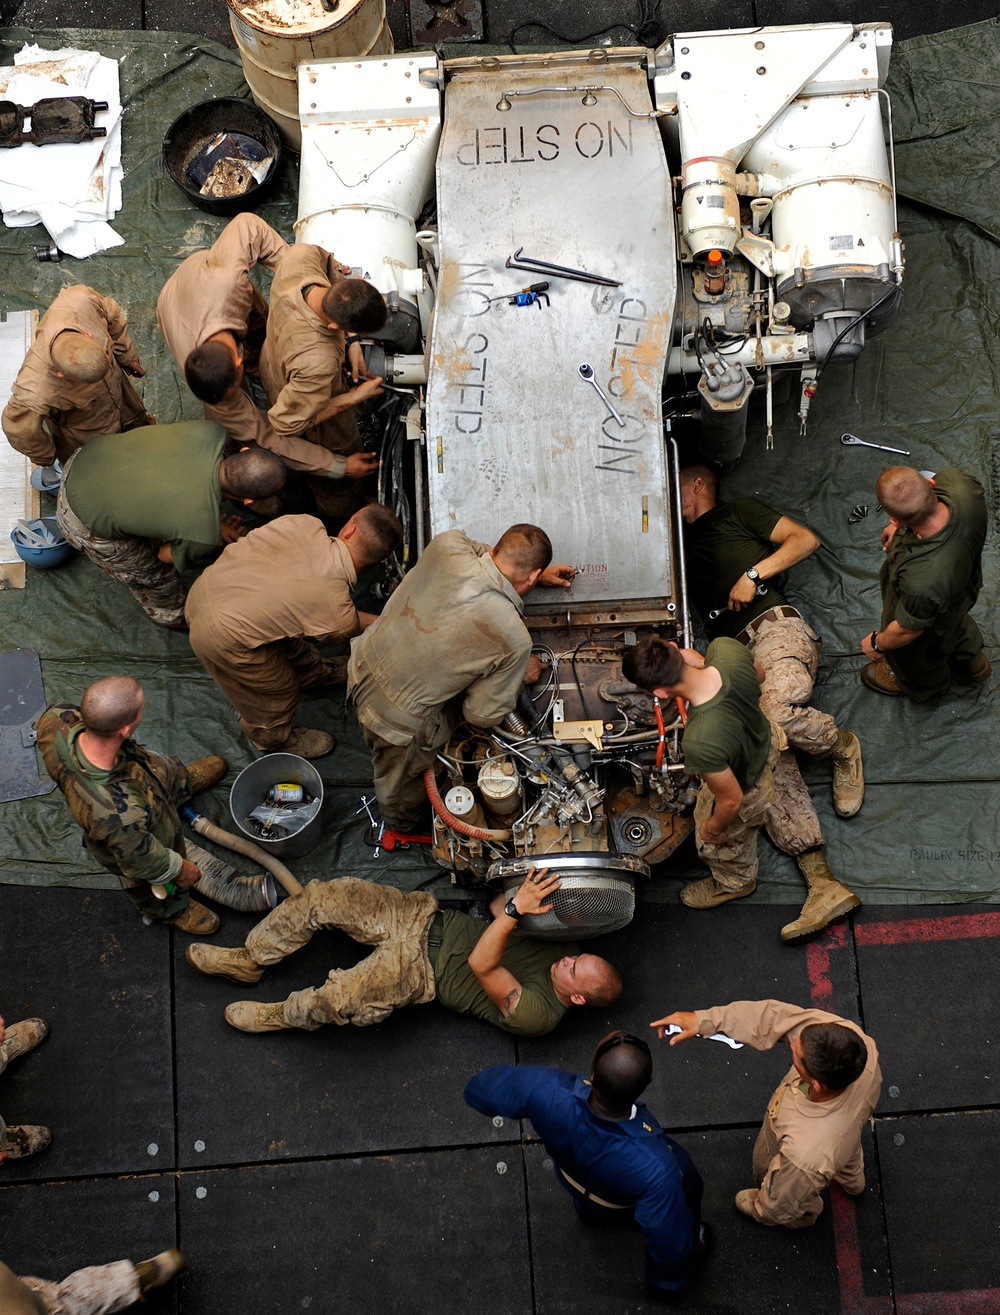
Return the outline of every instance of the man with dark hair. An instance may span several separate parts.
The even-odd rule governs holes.
[[[82,284],[62,289],[39,322],[34,339],[15,380],[0,422],[11,446],[42,467],[51,467],[57,460],[64,463],[93,436],[135,429],[154,423],[127,376],[140,377],[146,375],[127,330],[125,315],[116,301]]]
[[[346,679],[346,660],[327,661],[313,640],[346,641],[375,621],[375,615],[357,612],[350,596],[360,571],[386,558],[402,541],[402,528],[390,508],[376,504],[358,511],[332,539],[317,517],[285,514],[228,546],[190,588],[185,610],[193,650],[239,714],[241,727],[258,750],[291,752],[307,758],[323,757],[336,747],[332,734],[293,724],[301,690]]]
[[[222,425],[236,444],[253,444],[278,453],[290,469],[330,477],[336,460],[326,448],[290,433],[277,434],[252,399],[245,382],[245,371],[256,372],[267,326],[268,304],[249,274],[256,264],[272,270],[288,243],[256,214],[246,213],[234,217],[211,247],[191,254],[178,267],[162,289],[157,304],[157,321],[169,348],[194,395],[203,402],[205,418]]]
[[[955,674],[977,685],[987,680],[992,670],[977,623],[967,614],[976,603],[983,579],[981,561],[988,522],[984,490],[979,480],[953,467],[929,477],[912,468],[898,466],[884,469],[876,484],[877,497],[891,520],[882,533],[882,548],[887,555],[879,574],[882,606],[881,625],[863,638],[861,646],[870,663],[859,672],[864,685],[877,692],[924,702],[947,692]]]
[[[571,1006],[605,1007],[619,996],[622,982],[612,965],[565,942],[541,941],[517,931],[521,916],[548,911],[547,897],[561,884],[556,877],[532,868],[511,901],[501,894],[493,904],[494,920],[488,926],[461,911],[440,909],[437,900],[427,892],[407,892],[351,877],[310,882],[301,892],[288,898],[251,931],[241,949],[202,945],[185,956],[196,970],[242,983],[257,983],[265,970],[310,941],[316,929],[338,928],[374,950],[352,969],[332,970],[323,986],[294,992],[285,1001],[265,1004],[242,1000],[227,1007],[225,1018],[234,1028],[253,1033],[294,1028],[314,1030],[325,1024],[367,1026],[383,1021],[395,1009],[436,999],[451,1010],[476,1017],[519,1036],[539,1036],[551,1031]]]
[[[179,573],[211,556],[222,542],[232,542],[243,532],[236,518],[221,516],[221,502],[228,497],[249,503],[277,492],[285,482],[285,465],[275,453],[250,448],[225,458],[227,432],[214,422],[200,421],[158,426],[121,435],[104,435],[91,441],[67,462],[57,504],[57,523],[68,541],[108,574],[126,586],[153,621],[172,628],[184,628],[185,587]]]
[[[626,652],[621,666],[625,678],[658,698],[680,697],[688,701],[688,719],[681,741],[685,769],[703,779],[695,805],[696,844],[699,855],[711,870],[711,875],[682,887],[680,898],[688,907],[706,909],[752,894],[757,885],[757,835],[774,807],[786,812],[785,825],[771,837],[784,850],[788,836],[802,835],[808,822],[801,815],[801,798],[793,791],[778,795],[774,771],[779,754],[786,746],[784,732],[763,714],[760,691],[765,671],[744,646],[728,636],[713,640],[704,656],[654,635],[647,637]],[[845,914],[859,902],[847,888],[833,882],[833,898],[818,902],[811,893],[798,919],[782,929],[782,940],[795,940]]]
[[[347,333],[374,333],[384,325],[387,311],[383,297],[368,282],[344,277],[350,271],[320,246],[299,243],[281,251],[276,259],[267,336],[260,358],[261,379],[270,401],[267,421],[278,439],[302,438],[331,452],[331,464],[323,479],[312,475],[308,482],[322,512],[345,520],[364,500],[355,482],[378,468],[376,455],[362,451],[353,407],[379,393],[382,379],[368,377],[359,343],[350,346],[351,373],[362,382],[345,390],[345,363],[348,358]]]
[[[380,618],[353,642],[348,670],[348,697],[357,709],[364,737],[372,755],[376,796],[386,825],[403,832],[416,830],[425,819],[427,799],[422,776],[448,738],[459,717],[478,727],[495,727],[513,709],[523,684],[536,682],[542,667],[531,655],[531,637],[523,622],[523,597],[536,585],[570,588],[575,572],[569,565],[550,565],[552,550],[547,534],[537,526],[517,525],[508,529],[493,548],[470,539],[461,529],[437,534],[390,599]]]
[[[860,1195],[866,1186],[860,1133],[879,1100],[882,1079],[875,1042],[854,1022],[818,1009],[807,1009],[773,1000],[735,1002],[711,1009],[675,1012],[650,1024],[662,1038],[672,1024],[682,1029],[670,1037],[671,1046],[697,1035],[705,1037],[719,1032],[759,1050],[768,1050],[783,1039],[789,1043],[793,1065],[772,1096],[753,1153],[753,1170],[758,1188],[741,1190],[735,1197],[736,1208],[758,1223],[802,1229],[815,1223],[824,1208],[821,1192],[834,1180],[850,1195]]]
[[[580,1219],[591,1225],[622,1223],[641,1229],[646,1236],[645,1287],[651,1297],[670,1297],[680,1292],[706,1257],[710,1243],[707,1226],[699,1224],[703,1183],[687,1151],[667,1135],[639,1097],[651,1080],[652,1062],[647,1042],[619,1030],[606,1035],[593,1054],[590,1079],[554,1068],[503,1064],[483,1070],[467,1083],[465,1101],[483,1114],[514,1119],[529,1118],[554,1163],[557,1179],[570,1194]]]
[[[795,607],[788,604],[780,582],[784,572],[816,551],[820,540],[805,526],[777,513],[758,498],[748,497],[718,503],[716,475],[706,466],[694,465],[681,469],[680,480],[690,595],[711,637],[730,635],[744,645],[765,672],[760,697],[761,710],[784,732],[788,742],[775,767],[775,789],[784,806],[769,809],[764,826],[777,845],[795,858],[807,884],[808,896],[798,918],[781,930],[784,942],[810,937],[860,904],[858,897],[834,877],[825,856],[822,829],[796,760],[796,751],[832,757],[834,806],[839,817],[853,817],[861,807],[864,793],[861,747],[855,734],[840,730],[832,716],[810,705],[819,659],[819,638]],[[794,797],[793,811],[783,804]]]
[[[65,797],[74,819],[84,831],[84,845],[99,864],[116,876],[140,913],[194,935],[207,935],[219,928],[219,916],[191,898],[189,891],[203,876],[202,868],[232,877],[232,870],[183,837],[178,809],[195,794],[216,784],[227,770],[224,758],[213,754],[185,766],[179,759],[152,751],[131,738],[143,719],[144,695],[140,685],[131,676],[106,676],[87,688],[78,707],[66,702],[49,706],[38,718],[38,744],[48,772]]]

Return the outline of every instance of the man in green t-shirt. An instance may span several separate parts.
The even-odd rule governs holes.
[[[690,596],[711,636],[730,635],[746,646],[765,673],[760,693],[761,710],[784,732],[788,742],[775,767],[775,789],[783,804],[768,811],[764,827],[780,849],[794,856],[807,884],[808,896],[798,917],[782,929],[781,940],[789,942],[812,936],[859,905],[858,897],[835,878],[826,859],[820,822],[799,769],[796,753],[831,756],[833,767],[833,797],[836,814],[847,819],[859,811],[864,794],[861,747],[856,734],[839,729],[833,716],[810,705],[819,659],[819,637],[781,590],[783,573],[813,553],[821,542],[809,528],[775,511],[760,499],[745,496],[719,504],[717,476],[703,465],[683,467],[680,477]],[[796,807],[789,809],[784,802],[794,797]]]
[[[243,1000],[227,1007],[225,1019],[240,1031],[257,1032],[295,1028],[314,1030],[324,1024],[366,1026],[382,1021],[398,1007],[438,1000],[448,1008],[483,1019],[513,1034],[535,1036],[549,1033],[572,1005],[608,1006],[620,995],[621,978],[608,962],[571,944],[534,939],[517,931],[521,916],[549,911],[548,898],[561,885],[557,876],[533,868],[510,900],[501,894],[492,903],[493,920],[487,925],[458,910],[441,910],[436,899],[427,892],[405,892],[352,877],[313,882],[281,904],[251,931],[241,949],[202,945],[185,956],[195,969],[242,983],[257,983],[265,970],[307,943],[318,928],[338,928],[373,951],[352,969],[331,971],[323,986],[294,992],[281,1002],[262,1004]]]
[[[979,627],[969,615],[982,585],[981,557],[988,523],[984,489],[978,480],[956,468],[945,469],[930,478],[907,466],[884,469],[876,484],[877,497],[891,520],[881,536],[885,559],[879,577],[882,600],[881,624],[860,643],[869,663],[860,673],[863,684],[879,693],[925,701],[947,692],[956,674],[979,685],[992,674]]]
[[[251,447],[226,457],[227,431],[213,422],[199,421],[157,426],[93,438],[66,463],[56,511],[58,526],[68,541],[114,579],[126,586],[153,621],[171,628],[184,628],[185,587],[178,573],[206,560],[224,542],[232,542],[244,532],[235,518],[220,515],[223,498],[249,503],[273,495],[283,486],[287,471],[277,454]]]
[[[627,651],[621,665],[625,678],[658,698],[684,698],[688,704],[688,720],[680,743],[686,769],[703,780],[695,806],[696,844],[699,855],[711,870],[711,875],[684,886],[679,897],[688,907],[707,909],[750,894],[757,888],[757,835],[776,799],[773,770],[784,736],[761,711],[760,692],[764,671],[742,644],[725,636],[711,642],[705,656],[654,635],[646,638]],[[780,806],[795,814],[795,796],[780,800]]]

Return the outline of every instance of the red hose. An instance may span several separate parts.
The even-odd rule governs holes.
[[[428,767],[425,771],[423,779],[427,795],[435,812],[448,827],[468,838],[481,841],[505,842],[510,840],[512,833],[508,830],[493,830],[471,826],[455,816],[446,808],[438,790],[433,767]]]

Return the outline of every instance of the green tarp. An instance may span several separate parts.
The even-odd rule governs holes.
[[[874,479],[892,457],[839,442],[843,431],[911,451],[907,462],[919,468],[963,467],[985,483],[993,518],[985,558],[985,587],[976,613],[992,659],[1000,660],[994,614],[999,592],[996,505],[1000,378],[995,322],[1000,308],[1000,182],[995,164],[1000,142],[1000,54],[994,22],[897,45],[887,86],[893,105],[900,221],[907,261],[902,309],[894,328],[872,341],[854,367],[832,366],[823,375],[805,438],[799,435],[795,401],[777,410],[773,451],[765,448],[763,414],[754,413],[744,462],[723,483],[723,497],[753,492],[820,533],[824,548],[792,573],[790,595],[823,635],[823,663],[815,700],[863,739],[868,790],[862,814],[848,822],[835,818],[829,798],[829,763],[816,759],[805,767],[821,812],[832,867],[867,900],[885,903],[1000,899],[1000,796],[994,739],[1000,726],[1000,673],[983,688],[957,689],[932,707],[879,697],[859,684],[860,638],[878,622],[881,513],[875,511]],[[236,52],[185,35],[75,30],[29,34],[39,45],[92,47],[119,59],[124,103],[125,207],[114,223],[126,245],[86,261],[39,266],[31,255],[41,230],[0,230],[5,276],[0,309],[45,308],[65,283],[86,282],[121,301],[145,366],[147,405],[162,423],[199,414],[154,327],[157,291],[181,258],[213,241],[225,221],[198,212],[160,169],[160,146],[171,120],[192,104],[216,95],[247,94]],[[82,558],[56,571],[30,572],[27,589],[0,594],[0,647],[37,647],[49,700],[75,698],[98,675],[127,670],[144,684],[147,712],[140,739],[186,758],[220,751],[237,771],[252,757],[231,710],[192,654],[184,636],[152,626],[125,592]],[[350,872],[411,888],[426,881],[448,887],[425,855],[413,852],[373,859],[354,809],[371,776],[352,712],[340,700],[305,699],[302,720],[338,735],[337,754],[319,762],[333,807],[324,839],[312,855],[291,864],[301,880]],[[0,881],[37,884],[114,885],[83,852],[60,795],[2,805]],[[759,901],[798,903],[803,885],[794,864],[762,840]],[[290,239],[297,208],[294,156],[263,216]],[[696,869],[690,842],[657,872],[647,898],[676,899],[677,879]],[[222,788],[199,800],[211,819],[231,826]],[[6,30],[0,54],[6,64],[29,33]],[[868,503],[872,514],[853,525],[847,518],[855,504]]]

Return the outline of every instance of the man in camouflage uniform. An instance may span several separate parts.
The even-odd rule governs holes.
[[[143,719],[144,695],[137,681],[124,675],[101,678],[85,691],[79,707],[65,702],[48,707],[37,720],[38,743],[48,772],[65,797],[71,813],[84,832],[83,843],[99,864],[115,874],[140,913],[191,934],[207,935],[219,927],[219,916],[191,898],[189,891],[202,876],[201,867],[218,862],[198,846],[184,841],[178,809],[196,793],[215,784],[226,772],[226,763],[219,755],[202,758],[189,765],[146,748],[130,738]],[[165,898],[157,898],[153,887],[169,887]]]
[[[541,664],[531,654],[532,641],[523,619],[523,597],[536,585],[570,588],[575,571],[569,565],[549,565],[553,551],[548,536],[537,526],[522,524],[509,528],[494,547],[473,541],[460,529],[438,534],[392,596],[378,620],[353,641],[348,669],[348,697],[356,708],[364,737],[372,755],[376,794],[384,822],[393,829],[410,832],[421,825],[428,804],[422,777],[460,718],[478,727],[495,727],[514,707],[523,684],[537,681]]]
[[[0,422],[11,446],[40,466],[49,467],[57,460],[63,463],[92,436],[125,431],[155,423],[125,375],[140,377],[146,375],[126,328],[125,315],[113,297],[105,297],[83,284],[62,289],[39,323],[35,338],[16,378]]]
[[[812,531],[750,496],[718,504],[716,475],[705,466],[687,466],[680,473],[690,595],[711,636],[729,635],[745,645],[765,672],[759,700],[764,714],[783,731],[788,743],[775,765],[775,801],[766,814],[765,828],[777,847],[794,856],[810,891],[799,918],[782,929],[782,939],[788,943],[814,934],[861,903],[856,896],[833,876],[823,852],[824,842],[819,820],[796,761],[796,752],[831,757],[833,765],[833,801],[837,815],[848,819],[860,810],[864,792],[860,742],[852,732],[840,730],[832,716],[810,705],[819,659],[819,638],[794,606],[788,605],[778,577],[815,551],[820,541]]]
[[[320,511],[345,521],[365,500],[356,482],[377,469],[376,455],[362,452],[353,407],[380,392],[381,378],[364,377],[358,385],[345,391],[344,368],[348,347],[347,334],[374,333],[384,325],[387,313],[384,300],[374,287],[363,280],[345,277],[347,269],[322,247],[298,243],[277,254],[267,334],[260,360],[260,375],[270,403],[267,420],[278,439],[304,438],[334,454],[330,468],[308,479]],[[350,349],[352,374],[367,376],[357,338]]]

